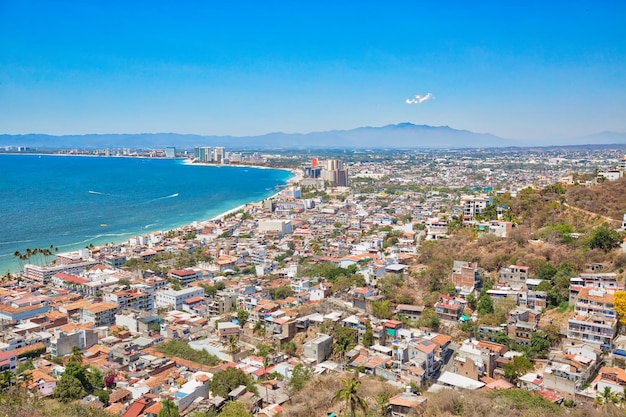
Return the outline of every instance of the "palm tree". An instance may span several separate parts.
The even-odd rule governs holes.
[[[603,391],[598,394],[594,402],[597,405],[605,406],[609,404],[615,404],[618,400],[618,396],[612,392],[611,387],[605,386]]]
[[[81,365],[84,357],[84,355],[81,349],[77,346],[73,346],[72,349],[71,353],[69,357],[68,362],[75,362]]]
[[[367,413],[368,407],[364,399],[357,394],[357,392],[361,384],[356,375],[353,378],[343,381],[343,387],[338,390],[332,400],[333,403],[340,401],[345,402],[349,417],[356,417],[356,409],[361,409],[364,414]]]
[[[7,370],[0,374],[0,390],[4,390],[15,384],[16,379],[16,375],[12,372],[8,370]]]
[[[228,352],[234,355],[235,354],[241,351],[237,338],[232,335],[228,338],[227,342]]]
[[[263,358],[264,375],[264,379],[266,380],[265,388],[266,392],[266,401],[268,405],[269,403],[268,389],[267,378],[268,380],[267,373],[267,369],[269,366],[269,356],[267,355],[266,354]]]
[[[158,417],[179,417],[179,411],[175,403],[172,401],[168,399],[164,399],[161,403],[161,409],[158,414]]]

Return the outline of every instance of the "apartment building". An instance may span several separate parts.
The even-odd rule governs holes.
[[[71,332],[65,332],[59,329],[56,329],[50,341],[50,346],[49,351],[52,356],[57,357],[62,357],[70,354],[74,346],[78,347],[82,350],[87,349],[98,343],[98,335],[94,330],[86,329],[77,329]]]
[[[567,337],[580,340],[603,347],[610,348],[613,340],[617,332],[617,320],[614,318],[606,318],[602,313],[595,312],[583,314],[574,312],[568,320]]]
[[[605,289],[601,287],[597,288],[584,287],[579,290],[574,301],[575,311],[579,314],[583,314],[598,313],[603,315],[608,318],[616,318],[616,313],[614,309],[614,291]]]
[[[499,282],[517,288],[521,288],[526,286],[526,282],[529,278],[529,266],[511,265],[507,267],[502,267],[499,272]]]
[[[192,282],[197,281],[200,277],[200,272],[190,269],[186,269],[184,270],[170,270],[170,278],[180,281],[181,285],[186,286]]]
[[[444,294],[441,294],[438,302],[434,305],[437,317],[441,319],[448,320],[458,321],[462,314],[464,308],[464,304],[457,299]]]
[[[81,317],[80,319],[82,323],[93,322],[96,327],[113,325],[115,322],[115,315],[119,310],[119,306],[116,304],[104,302],[87,305],[83,307],[81,311]]]
[[[131,308],[150,312],[154,312],[154,296],[151,289],[148,286],[147,291],[134,288],[134,289],[118,291],[109,294],[105,294],[103,298],[104,301],[116,304],[122,309]]]
[[[188,287],[177,291],[173,289],[169,288],[162,290],[156,291],[155,304],[155,308],[168,308],[177,310],[182,308],[183,303],[188,299],[194,297],[204,297],[204,291],[202,288],[192,287]]]

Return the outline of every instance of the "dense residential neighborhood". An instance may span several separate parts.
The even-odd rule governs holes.
[[[590,208],[569,208],[564,196],[569,188],[591,189],[624,181],[625,158],[612,151],[555,151],[546,153],[513,151],[489,154],[452,152],[376,155],[348,160],[254,154],[254,161],[289,167],[298,175],[272,198],[237,209],[211,220],[199,221],[174,230],[135,236],[126,241],[53,254],[38,249],[15,255],[23,261],[22,272],[4,276],[0,290],[0,366],[2,390],[21,383],[31,392],[63,402],[77,401],[123,417],[160,416],[164,407],[175,407],[180,415],[238,407],[257,416],[296,415],[297,396],[311,379],[331,375],[356,385],[372,377],[389,388],[380,415],[405,416],[418,414],[428,405],[429,395],[447,390],[483,391],[517,389],[530,391],[557,405],[573,407],[597,406],[600,401],[621,402],[626,389],[626,338],[619,323],[625,317],[626,214],[593,213]],[[546,221],[529,235],[521,233],[538,201],[533,196],[541,196],[552,217],[572,211],[582,226]],[[494,248],[515,244],[529,251],[524,258],[506,250],[495,259],[487,249],[471,257],[460,245],[484,242]],[[564,244],[584,245],[590,249],[575,265],[559,250]],[[243,161],[221,148],[215,152],[217,164]],[[214,163],[209,148],[200,148],[194,153],[198,163]],[[340,413],[345,405],[334,401],[323,413]]]

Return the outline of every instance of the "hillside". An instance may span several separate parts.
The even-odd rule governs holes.
[[[566,194],[566,199],[567,203],[578,208],[612,218],[617,222],[621,222],[626,211],[626,176],[616,181],[606,181],[594,187],[587,187],[580,185],[569,187]]]
[[[565,408],[554,405],[540,396],[529,391],[518,389],[472,391],[446,390],[438,393],[426,393],[422,394],[427,400],[421,414],[409,414],[430,417],[464,416],[469,417],[500,417],[504,414],[508,417],[539,416],[565,416],[580,417],[592,415],[603,417],[623,416],[622,410],[610,405],[602,408],[587,406],[576,409]],[[340,415],[344,408],[341,402],[332,404],[331,400],[335,393],[342,385],[342,378],[320,376],[310,381],[302,392],[293,397],[291,401],[283,406],[282,417],[298,417],[323,416],[330,412],[334,412]],[[382,416],[381,410],[385,408],[387,399],[399,390],[393,388],[385,382],[369,377],[362,377],[357,395],[364,399],[370,408],[367,417],[377,417]]]

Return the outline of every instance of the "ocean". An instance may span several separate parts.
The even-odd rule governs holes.
[[[133,236],[159,230],[166,231],[196,221],[207,220],[246,203],[262,200],[276,194],[276,186],[285,185],[294,174],[285,170],[187,164],[181,159],[169,159],[0,154],[0,273],[19,270],[21,266],[14,254],[17,250],[23,253],[28,249],[58,247],[59,253],[111,242],[120,243]]]

